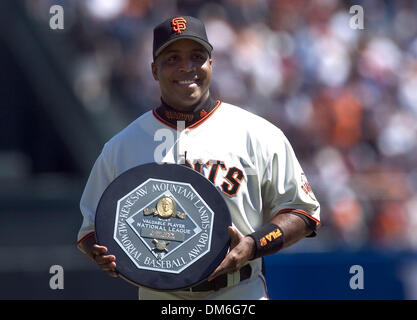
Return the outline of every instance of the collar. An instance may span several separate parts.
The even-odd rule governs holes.
[[[220,101],[213,100],[210,95],[206,100],[195,107],[193,111],[180,111],[176,110],[167,104],[161,99],[161,105],[157,108],[153,110],[155,117],[170,127],[177,128],[177,121],[185,121],[185,128],[191,128],[196,126],[201,123],[213,113],[216,108],[220,105]]]

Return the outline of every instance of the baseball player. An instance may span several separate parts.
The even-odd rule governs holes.
[[[225,258],[206,281],[190,289],[172,292],[162,292],[139,287],[139,299],[269,299],[263,273],[263,258],[293,244],[302,238],[315,236],[320,223],[320,207],[289,142],[281,130],[269,122],[236,106],[214,99],[209,90],[212,73],[212,46],[208,40],[203,22],[193,17],[181,16],[168,19],[154,29],[153,58],[151,68],[154,79],[159,83],[161,95],[161,105],[139,117],[105,144],[92,170],[81,199],[80,206],[84,220],[78,234],[78,248],[112,276],[117,276],[117,258],[104,247],[95,243],[94,230],[95,212],[102,193],[113,180],[127,170],[139,165],[154,162],[183,164],[203,174],[220,190],[230,210],[232,221],[232,227],[227,228],[232,242]],[[161,140],[160,133],[171,134],[174,139]]]

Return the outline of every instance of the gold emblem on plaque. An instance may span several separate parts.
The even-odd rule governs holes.
[[[165,241],[161,240],[153,239],[153,244],[154,242],[156,246],[153,248],[152,249],[152,250],[163,251],[168,252],[167,246],[170,242],[169,241]]]
[[[149,209],[151,208],[145,208],[144,211],[144,215],[148,215],[153,214],[154,216],[158,216],[162,218],[166,218],[175,217],[182,219],[185,219],[186,213],[176,211],[175,207],[175,203],[172,197],[168,196],[163,196],[158,202],[155,208]]]

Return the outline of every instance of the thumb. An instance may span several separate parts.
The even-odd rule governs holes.
[[[231,240],[230,245],[230,250],[231,250],[239,244],[240,240],[242,237],[238,231],[234,228],[230,226],[229,225],[228,230],[230,237]]]

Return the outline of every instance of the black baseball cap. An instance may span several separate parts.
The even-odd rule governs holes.
[[[196,18],[189,16],[177,16],[170,18],[158,25],[154,28],[153,57],[155,59],[163,49],[175,41],[181,39],[190,39],[198,42],[205,47],[210,54],[213,48],[211,44],[209,43],[204,25],[202,21]]]

